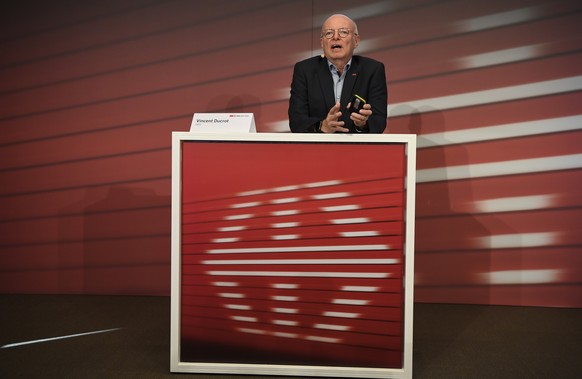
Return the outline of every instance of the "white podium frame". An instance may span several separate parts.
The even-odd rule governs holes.
[[[416,135],[400,134],[396,135],[344,134],[331,135],[319,134],[297,134],[269,133],[247,134],[221,134],[174,132],[172,136],[172,159],[171,254],[171,331],[170,368],[171,372],[220,374],[269,375],[375,378],[395,378],[412,379],[413,301],[414,277],[414,237],[416,166]],[[404,294],[403,331],[403,368],[381,368],[258,364],[186,362],[180,361],[180,342],[181,280],[181,235],[182,145],[183,141],[252,141],[300,143],[304,142],[355,143],[404,144],[406,153],[405,204],[405,235],[403,251],[405,263],[403,282]]]

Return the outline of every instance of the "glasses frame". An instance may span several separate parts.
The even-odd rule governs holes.
[[[336,29],[327,29],[323,30],[321,34],[321,38],[330,39],[331,39],[335,36],[337,31],[337,33],[339,38],[345,38],[349,37],[352,32],[353,31],[348,28],[340,28]],[[355,36],[358,33],[354,33]],[[346,35],[342,35],[342,33],[344,34]]]

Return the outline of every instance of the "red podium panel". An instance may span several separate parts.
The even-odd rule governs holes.
[[[176,372],[399,378],[411,378],[413,259],[414,224],[414,199],[415,135],[362,135],[252,134],[220,135],[173,133],[172,266],[172,336],[171,371]]]

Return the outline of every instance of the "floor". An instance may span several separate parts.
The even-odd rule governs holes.
[[[213,378],[250,378],[259,376],[216,375],[208,374],[172,374],[169,370],[170,326],[170,298],[164,297],[41,295],[0,295],[0,378]],[[582,309],[572,309],[436,304],[415,304],[413,371],[415,379],[522,378],[573,379],[582,377]],[[70,337],[57,339],[60,335]]]

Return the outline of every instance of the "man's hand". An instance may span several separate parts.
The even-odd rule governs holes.
[[[359,129],[366,129],[366,124],[368,119],[372,114],[371,105],[369,104],[365,104],[362,109],[360,109],[358,113],[354,112],[351,113],[350,118],[353,121],[355,126]],[[351,104],[352,103],[348,104],[348,109],[350,108]]]
[[[320,130],[324,133],[347,132],[349,132],[349,129],[345,128],[343,121],[338,121],[342,114],[340,110],[340,104],[338,101],[330,110],[325,120],[323,120]]]

